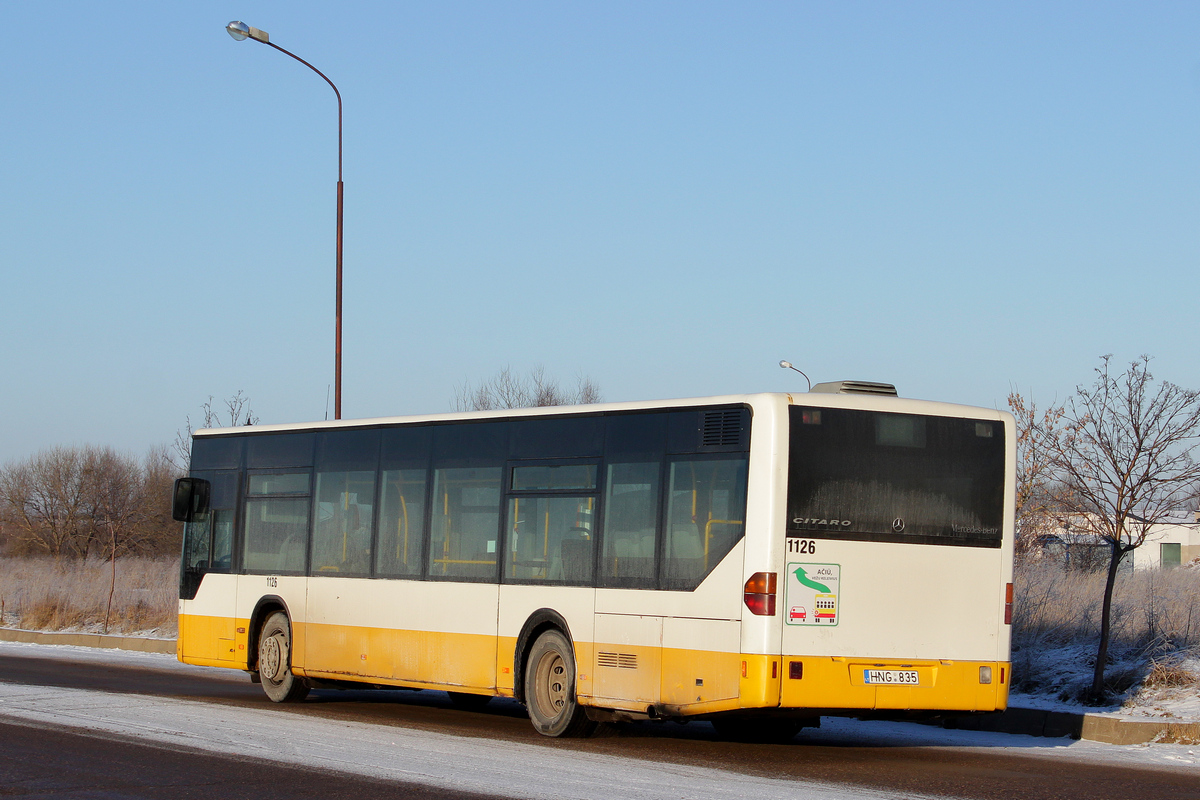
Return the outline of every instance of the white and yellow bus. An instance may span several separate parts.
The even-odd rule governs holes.
[[[445,690],[461,706],[481,705],[494,696],[518,698],[538,731],[551,736],[584,735],[599,721],[708,719],[726,734],[787,737],[831,714],[916,716],[1001,710],[1008,696],[1013,530],[1014,421],[999,411],[898,398],[887,384],[838,382],[801,394],[772,394],[204,430],[193,436],[191,474],[176,485],[176,518],[186,519],[179,607],[178,658],[186,663],[245,669],[275,702],[302,700],[311,687],[375,686]]]

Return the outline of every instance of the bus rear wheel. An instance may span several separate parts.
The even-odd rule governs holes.
[[[524,693],[528,714],[535,729],[543,735],[554,737],[581,737],[589,735],[597,725],[587,718],[585,711],[577,702],[575,681],[576,667],[572,648],[566,637],[558,630],[548,630],[537,638],[527,657],[524,673]]]
[[[295,676],[291,669],[291,646],[290,621],[284,612],[273,612],[265,621],[260,633],[258,645],[258,671],[262,687],[267,696],[274,702],[297,702],[304,699],[310,690],[308,684]]]

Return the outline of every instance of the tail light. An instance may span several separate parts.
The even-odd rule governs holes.
[[[754,615],[765,616],[774,616],[776,612],[776,597],[777,575],[773,572],[760,572],[754,574],[746,583],[744,589],[744,601],[746,606]]]
[[[1007,583],[1005,590],[1004,623],[1012,625],[1013,600],[1014,592],[1013,583]]]

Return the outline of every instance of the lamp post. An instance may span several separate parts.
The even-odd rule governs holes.
[[[311,69],[329,84],[335,93],[338,104],[338,170],[337,193],[336,244],[336,280],[334,418],[341,419],[342,325],[342,283],[343,215],[342,148],[342,103],[340,92],[330,79],[314,66],[290,52],[269,41],[269,37],[266,32],[247,25],[240,21],[232,21],[226,27],[227,32],[235,41],[242,41],[249,38],[269,46],[300,62]]]
[[[811,392],[811,382],[806,374],[794,366],[789,362],[785,360],[780,360],[779,367],[787,369],[791,369],[799,373],[805,378]]]

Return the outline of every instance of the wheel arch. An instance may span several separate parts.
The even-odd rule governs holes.
[[[264,595],[257,602],[250,618],[247,630],[247,670],[253,672],[257,670],[259,639],[262,627],[268,617],[276,611],[281,611],[287,616],[290,637],[294,643],[294,635],[291,631],[292,621],[292,616],[285,600],[277,595]]]
[[[517,640],[514,652],[513,672],[514,676],[514,698],[525,703],[525,666],[529,652],[537,638],[546,630],[556,629],[566,637],[569,645],[574,651],[574,640],[566,619],[554,609],[540,608],[530,614],[523,626]]]

